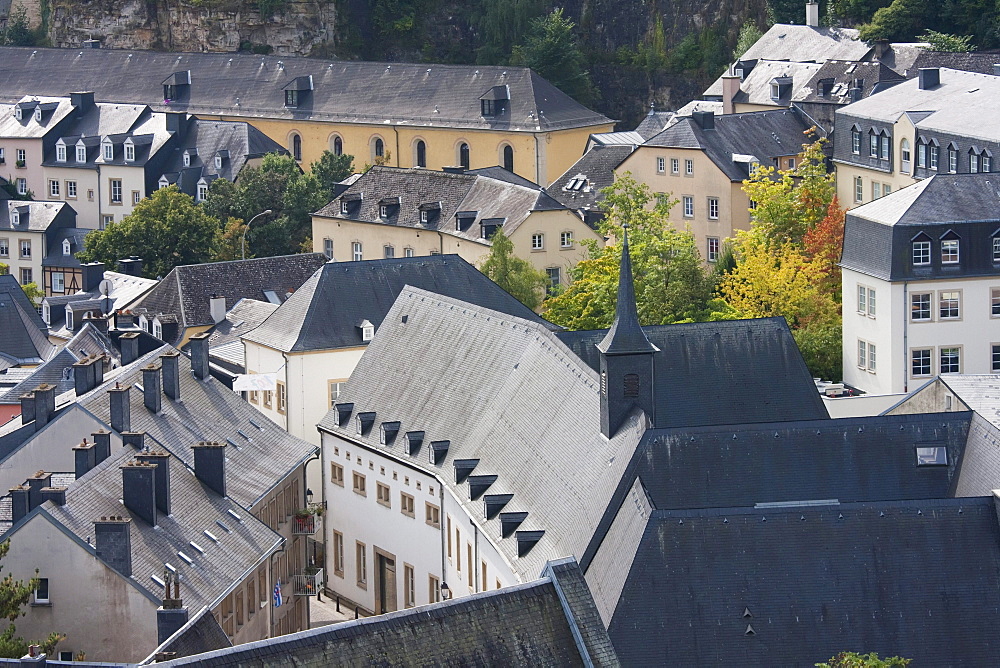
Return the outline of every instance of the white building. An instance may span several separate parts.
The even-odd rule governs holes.
[[[842,260],[843,298],[843,352],[844,382],[874,395],[913,391],[933,376],[958,373],[988,373],[1000,371],[1000,216],[996,212],[1000,197],[999,179],[989,174],[937,175],[848,212]]]

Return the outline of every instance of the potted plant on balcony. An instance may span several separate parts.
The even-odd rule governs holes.
[[[15,164],[16,168],[23,168],[27,165],[26,164],[25,160],[16,160]]]

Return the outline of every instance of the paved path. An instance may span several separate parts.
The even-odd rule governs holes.
[[[346,603],[342,603],[340,612],[336,611],[335,599],[323,595],[322,601],[317,601],[316,597],[311,597],[309,602],[310,608],[310,623],[311,628],[333,624],[354,619],[354,615],[353,608],[349,608]]]

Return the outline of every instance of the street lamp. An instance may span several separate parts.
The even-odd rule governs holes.
[[[247,231],[249,230],[251,224],[258,218],[262,216],[271,214],[272,210],[268,209],[261,212],[252,218],[250,220],[245,226],[244,231],[242,237],[241,248],[242,246],[242,259],[246,260],[245,255],[245,244]]]

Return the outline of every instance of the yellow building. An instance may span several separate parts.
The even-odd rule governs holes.
[[[544,186],[562,174],[583,153],[589,134],[613,130],[614,121],[579,104],[528,68],[331,61],[290,57],[284,58],[238,53],[170,53],[97,49],[72,50],[0,47],[0,102],[17,100],[24,95],[62,95],[81,89],[94,91],[98,100],[147,104],[159,111],[185,111],[202,117],[247,121],[285,147],[307,168],[324,150],[355,155],[355,167],[378,162],[393,166],[439,168],[461,165],[472,169],[499,165]]]
[[[365,260],[455,253],[474,265],[490,253],[490,236],[501,227],[513,243],[515,254],[547,273],[553,285],[565,284],[572,267],[587,255],[579,240],[592,239],[603,243],[603,239],[573,211],[559,203],[536,185],[498,168],[475,170],[468,172],[374,167],[313,217],[313,249],[339,261]]]

